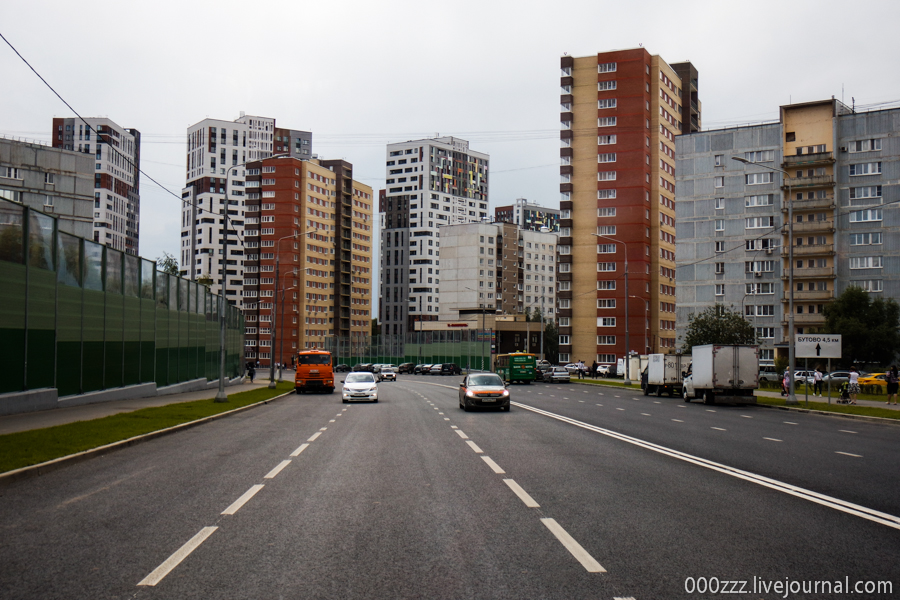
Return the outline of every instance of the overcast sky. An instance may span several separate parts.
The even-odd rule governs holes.
[[[778,105],[836,97],[858,106],[900,100],[900,68],[897,64],[900,1],[824,1],[690,2],[646,0],[640,3],[570,0],[563,2],[460,0],[455,2],[328,0],[229,1],[7,0],[0,4],[0,32],[83,117],[105,117],[142,133],[142,169],[167,189],[141,178],[140,255],[149,258],[180,253],[180,192],[185,182],[185,128],[207,117],[231,120],[245,113],[276,118],[278,126],[313,131],[313,151],[323,158],[343,158],[354,164],[354,177],[378,190],[383,187],[385,144],[441,134],[469,139],[472,149],[491,154],[490,208],[521,198],[558,208],[559,58],[564,52],[577,57],[641,45],[670,63],[691,60],[697,68],[704,129],[777,119]],[[3,85],[0,135],[49,142],[52,118],[74,116],[1,40],[0,69]]]

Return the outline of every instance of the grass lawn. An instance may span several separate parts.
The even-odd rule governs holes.
[[[82,421],[36,430],[0,435],[0,472],[5,472],[55,459],[116,442],[264,401],[294,389],[293,381],[278,384],[275,390],[264,387],[228,396],[228,402],[217,403],[212,399],[195,401],[148,408],[87,421]]]

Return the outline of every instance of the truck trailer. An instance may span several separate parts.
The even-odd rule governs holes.
[[[645,396],[655,393],[659,396],[666,392],[670,397],[676,395],[681,396],[683,375],[687,370],[691,362],[691,355],[677,354],[650,354],[648,357],[646,382],[642,380],[643,392]]]
[[[682,396],[687,403],[694,399],[701,399],[707,404],[712,404],[717,402],[742,404],[755,403],[754,390],[758,388],[759,366],[759,352],[757,346],[734,345],[705,345],[692,347],[692,359],[689,371],[685,373],[682,386]]]

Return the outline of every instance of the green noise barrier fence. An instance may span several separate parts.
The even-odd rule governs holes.
[[[148,383],[161,387],[203,378],[213,380],[219,377],[221,298],[195,282],[157,271],[155,262],[127,254],[58,230],[57,218],[13,202],[0,199],[0,362],[3,366],[0,394],[55,388],[59,397]],[[237,308],[226,304],[226,377],[236,377],[240,374],[244,327],[243,316]]]

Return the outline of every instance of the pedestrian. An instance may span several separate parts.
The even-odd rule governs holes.
[[[248,363],[247,368],[248,374],[251,382],[252,384],[255,376],[255,367],[253,362],[252,361]]]
[[[580,361],[576,365],[578,373],[578,377],[579,379],[583,379],[584,371],[584,364],[582,360],[578,360]]]
[[[595,360],[592,365],[591,370],[591,375],[592,379],[596,379],[598,365],[596,361],[597,360]]]
[[[886,392],[888,396],[887,404],[890,405],[892,404],[897,405],[898,386],[900,388],[900,375],[898,375],[898,370],[896,365],[892,365],[886,374],[887,388]],[[893,397],[893,403],[891,401]]]
[[[817,367],[814,373],[814,395],[822,396],[823,374],[821,367]]]
[[[860,391],[860,387],[858,382],[858,378],[859,374],[855,367],[851,367],[849,374],[849,384],[850,404],[857,405],[856,401],[857,395]]]
[[[790,377],[790,370],[786,369],[783,376],[782,386],[782,390],[781,395],[784,396],[789,395]]]

